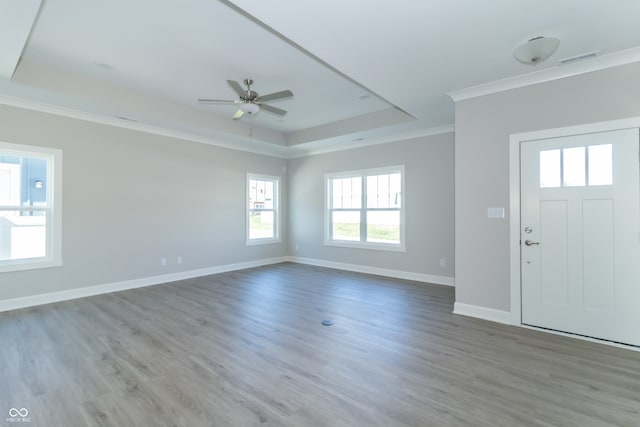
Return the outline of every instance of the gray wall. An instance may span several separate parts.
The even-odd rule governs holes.
[[[640,116],[640,64],[632,64],[457,102],[455,108],[455,213],[456,302],[506,311],[510,311],[508,218],[501,220],[487,219],[487,207],[509,207],[509,173],[508,146],[509,134]]]
[[[247,172],[282,176],[283,189],[288,185],[283,170],[286,160],[226,149],[0,105],[0,141],[57,148],[63,149],[63,267],[0,274],[0,299],[6,299],[224,265],[286,255],[286,227],[283,231],[283,243],[245,247],[245,181]],[[283,192],[283,224],[286,224],[287,193]],[[160,267],[160,257],[167,257],[167,267]],[[177,265],[176,256],[183,256],[183,264]]]
[[[305,157],[291,160],[288,165],[290,214],[289,229],[291,255],[299,257],[397,270],[414,273],[453,277],[454,268],[453,225],[454,210],[453,201],[453,134],[449,133],[404,141]],[[405,164],[406,240],[406,253],[324,246],[324,173],[372,168]],[[443,268],[439,266],[439,258],[446,258],[447,266]]]

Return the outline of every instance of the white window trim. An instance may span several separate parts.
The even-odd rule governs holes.
[[[366,169],[324,174],[324,246],[351,248],[400,252],[406,252],[406,244],[405,227],[406,229],[405,206],[406,201],[405,194],[405,165],[403,165]],[[366,177],[372,175],[379,175],[398,172],[401,174],[401,194],[400,219],[400,243],[398,244],[373,242],[337,240],[331,239],[331,221],[329,207],[329,181],[336,178],[363,177],[363,186],[365,186]],[[362,207],[366,212],[366,191],[363,191]]]
[[[47,238],[46,257],[0,261],[0,273],[63,266],[62,255],[62,150],[45,147],[40,147],[0,142],[0,150],[5,153],[13,154],[17,156],[35,157],[46,159],[48,163],[46,182],[50,183],[47,187],[47,199],[49,203],[47,221]]]
[[[281,241],[281,220],[280,222],[281,213],[280,190],[281,178],[277,176],[251,173],[247,173],[245,187],[246,191],[245,196],[245,205],[246,209],[245,213],[246,235],[246,246],[280,243]],[[275,236],[271,238],[266,238],[250,239],[250,210],[249,203],[250,181],[251,179],[262,180],[269,180],[274,181],[274,214]]]

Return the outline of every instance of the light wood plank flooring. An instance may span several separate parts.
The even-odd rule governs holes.
[[[7,421],[9,408],[28,408],[31,426],[332,426],[640,426],[640,353],[454,315],[452,311],[455,291],[451,288],[285,263],[0,314],[0,425],[27,425]],[[335,326],[321,326],[323,319],[335,320]]]

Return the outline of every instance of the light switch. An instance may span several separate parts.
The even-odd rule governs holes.
[[[503,207],[490,207],[488,208],[487,209],[487,216],[488,218],[499,219],[504,219],[505,217],[505,208]]]

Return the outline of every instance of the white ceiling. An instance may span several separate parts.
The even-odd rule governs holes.
[[[446,93],[494,81],[550,72],[555,78],[577,72],[628,49],[630,61],[638,61],[640,1],[565,0],[559,1],[519,0],[442,0],[416,1],[326,0],[322,1],[206,0],[43,0],[37,15],[38,0],[0,0],[0,78],[0,102],[11,103],[27,102],[30,107],[58,105],[79,115],[82,111],[99,122],[125,116],[127,126],[148,126],[206,142],[240,144],[242,149],[273,150],[272,154],[285,155],[287,150],[305,147],[309,149],[337,148],[433,132],[453,124],[453,103]],[[231,121],[235,106],[199,105],[196,98],[236,99],[236,95],[225,80],[240,80],[254,78],[255,88],[261,95],[290,88],[295,97],[272,104],[289,112],[283,119],[265,112],[237,121]],[[537,35],[558,37],[562,42],[556,54],[536,68],[518,63],[511,55],[517,45]],[[558,60],[594,50],[601,51],[598,58],[561,66]]]

